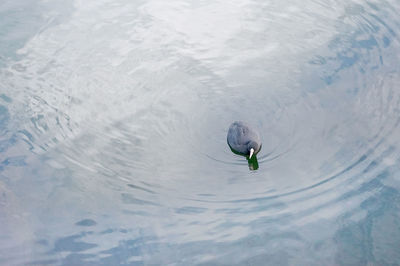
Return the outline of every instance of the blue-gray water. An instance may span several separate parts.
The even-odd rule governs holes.
[[[0,7],[0,265],[396,265],[400,263],[400,3],[396,0],[269,0],[212,1],[158,0],[76,0],[64,1],[2,0]],[[230,122],[243,119],[259,129],[264,146],[258,155],[259,169],[251,172],[245,159],[232,153],[226,143],[226,135]]]

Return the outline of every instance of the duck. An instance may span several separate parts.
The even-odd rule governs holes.
[[[240,154],[246,156],[250,159],[258,153],[261,149],[262,145],[260,137],[258,131],[247,123],[242,121],[235,121],[230,125],[227,136],[227,142],[229,146],[234,153]]]

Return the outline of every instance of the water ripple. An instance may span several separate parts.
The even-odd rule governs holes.
[[[399,5],[396,1],[270,1],[197,1],[102,1],[73,1],[74,8],[61,13],[59,3],[44,3],[44,20],[37,19],[38,28],[20,40],[9,36],[10,27],[22,34],[19,26],[0,26],[0,38],[15,42],[15,51],[0,57],[0,226],[8,230],[0,233],[0,264],[79,265],[157,264],[194,265],[224,264],[231,265],[297,265],[396,264],[400,259],[395,248],[400,238],[398,227],[400,204],[398,175],[400,158],[399,127],[400,106],[398,53]],[[264,144],[258,156],[259,169],[250,172],[246,159],[231,152],[226,142],[226,133],[231,121],[246,120],[259,129]],[[0,7],[0,12],[11,9],[8,4]]]

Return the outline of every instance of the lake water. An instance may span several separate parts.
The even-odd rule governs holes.
[[[127,0],[67,1],[1,0],[0,12],[0,265],[400,265],[400,2],[396,0],[269,0],[197,1]],[[232,153],[226,142],[227,127],[235,120],[244,120],[258,128],[263,142],[258,158],[259,169],[251,170],[245,158]]]

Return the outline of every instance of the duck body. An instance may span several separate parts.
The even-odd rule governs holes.
[[[258,132],[254,129],[248,124],[244,122],[240,121],[235,121],[230,125],[227,136],[227,140],[228,144],[233,152],[244,155],[248,155],[250,159],[253,155],[256,155],[260,151],[261,147],[261,141]]]

